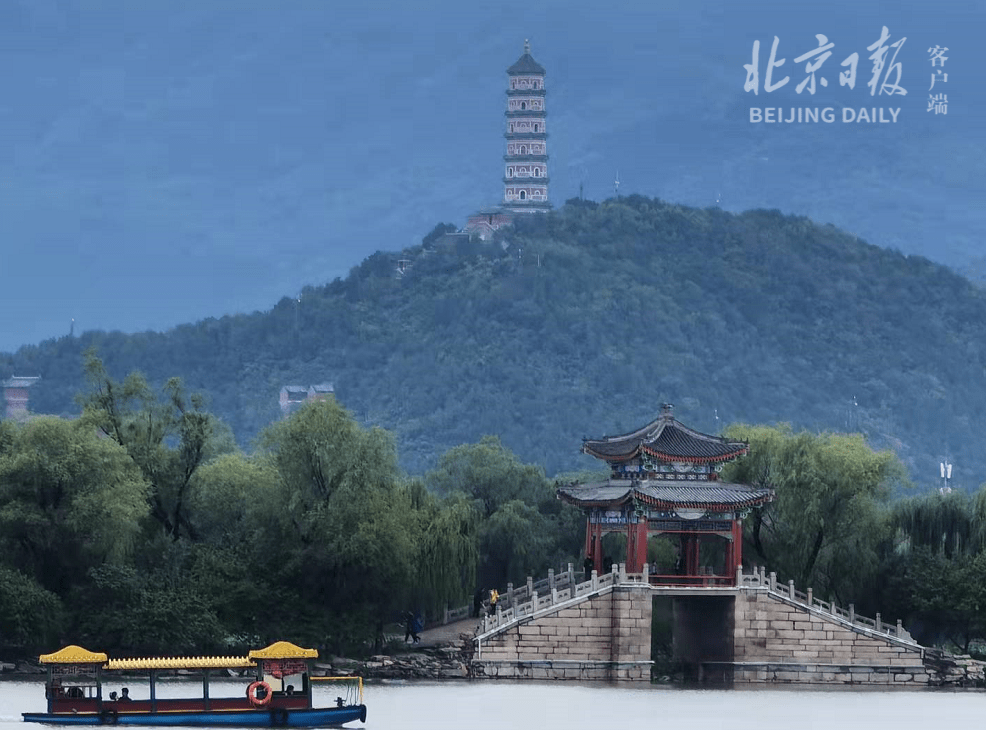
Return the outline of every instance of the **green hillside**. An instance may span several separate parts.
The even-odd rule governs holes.
[[[543,464],[549,474],[589,464],[578,452],[582,437],[616,433],[648,422],[664,401],[674,402],[679,419],[705,431],[717,431],[732,422],[784,422],[819,430],[861,430],[875,446],[893,446],[923,488],[934,484],[940,458],[947,456],[955,465],[953,485],[970,490],[986,479],[986,461],[977,439],[986,429],[986,305],[982,291],[950,270],[925,259],[877,248],[833,227],[760,209],[735,216],[717,209],[693,209],[635,196],[598,204],[572,202],[555,213],[523,219],[492,243],[437,237],[399,253],[376,253],[342,280],[304,290],[300,300],[284,299],[269,312],[207,320],[159,334],[92,333],[45,342],[0,359],[0,376],[42,374],[32,393],[32,408],[38,412],[73,413],[75,393],[82,389],[82,351],[94,344],[113,376],[139,368],[155,383],[175,374],[208,396],[210,409],[226,421],[245,445],[278,414],[277,398],[281,385],[333,382],[337,398],[362,421],[394,431],[402,464],[413,473],[425,470],[449,447],[495,433],[524,461]],[[397,271],[400,258],[412,262],[402,276]]]

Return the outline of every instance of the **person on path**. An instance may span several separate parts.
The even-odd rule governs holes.
[[[489,610],[489,615],[491,616],[495,615],[496,611],[496,606],[498,601],[499,595],[497,589],[490,589]]]
[[[583,564],[584,574],[584,581],[588,581],[591,580],[591,574],[594,568],[594,564],[593,560],[591,556],[587,555],[585,559]]]
[[[420,622],[411,611],[406,611],[403,615],[406,630],[404,642],[407,643],[409,639],[413,639],[413,643],[417,644],[420,640],[418,633],[420,629]]]

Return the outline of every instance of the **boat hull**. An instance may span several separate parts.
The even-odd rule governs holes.
[[[100,713],[23,713],[23,721],[62,725],[115,725],[212,727],[217,726],[240,727],[315,727],[336,726],[355,721],[366,722],[366,705],[340,707],[285,710],[280,708],[259,710],[201,711],[175,711],[155,713],[145,712],[116,712],[108,709]]]

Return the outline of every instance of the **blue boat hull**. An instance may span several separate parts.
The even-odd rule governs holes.
[[[210,727],[216,726],[239,727],[317,727],[336,726],[355,721],[366,722],[366,705],[312,709],[279,710],[243,710],[200,712],[184,711],[153,713],[117,713],[110,710],[99,713],[54,714],[44,713],[23,713],[23,721],[62,725],[102,725],[187,726]]]

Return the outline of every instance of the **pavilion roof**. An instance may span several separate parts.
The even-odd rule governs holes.
[[[617,507],[629,503],[640,502],[656,508],[682,508],[736,510],[761,505],[773,500],[774,492],[770,489],[723,482],[699,482],[659,479],[649,480],[612,479],[599,484],[587,485],[575,484],[558,488],[557,496],[564,501],[582,507]]]
[[[728,461],[748,453],[748,443],[705,434],[685,426],[673,417],[671,407],[666,405],[657,419],[631,433],[599,439],[587,439],[583,441],[582,452],[610,462],[621,462],[643,454],[671,462],[707,463]]]

